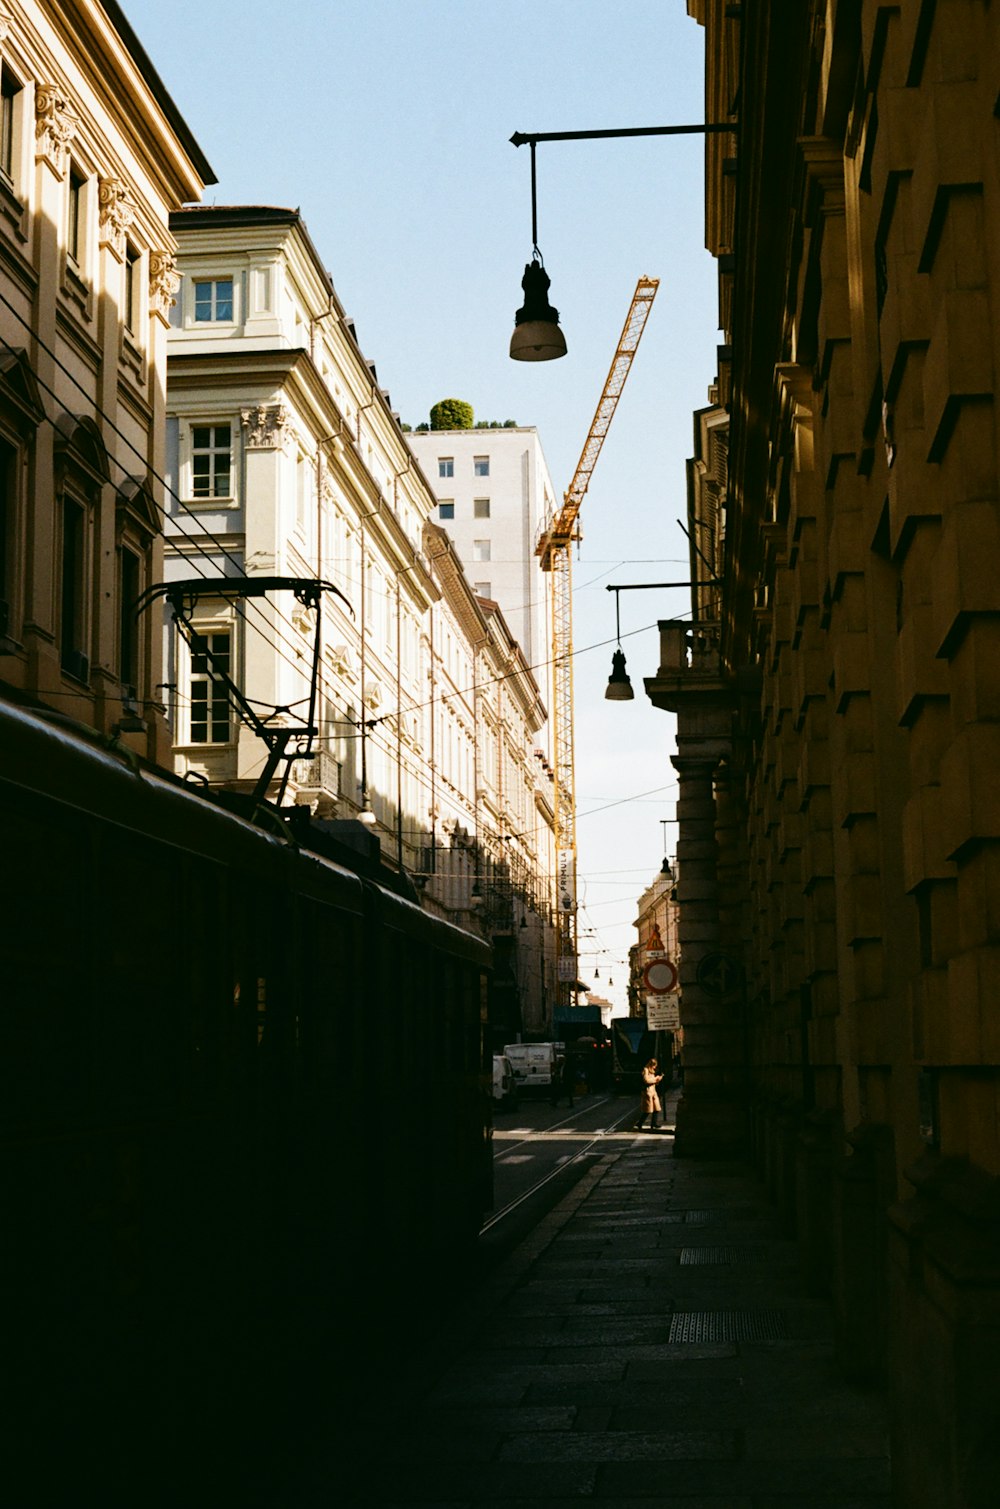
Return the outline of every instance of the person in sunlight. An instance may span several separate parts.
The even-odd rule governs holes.
[[[641,1093],[639,1118],[635,1126],[636,1130],[642,1129],[647,1113],[650,1118],[650,1131],[660,1130],[660,1118],[662,1111],[662,1106],[657,1088],[663,1077],[658,1071],[658,1061],[652,1057],[641,1071],[643,1086]]]

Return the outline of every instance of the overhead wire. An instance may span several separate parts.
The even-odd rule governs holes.
[[[5,295],[0,290],[0,303],[6,306],[37,344],[86,399],[89,404],[127,448],[141,463],[145,474],[153,478],[164,490],[165,495],[174,501],[179,509],[193,520],[220,554],[242,574],[245,569],[227,547],[190,508],[164,478],[150,464],[148,459],[119,427],[96,398],[83,385],[72,371],[44,341]],[[196,538],[183,528],[162,504],[151,498],[154,507],[166,522],[172,523],[182,537],[214,565],[211,555]],[[61,401],[56,391],[34,372],[35,383],[58,405]],[[108,452],[108,460],[119,469],[125,479],[133,481],[138,480],[127,471],[123,461]],[[206,582],[215,579],[201,569],[200,563],[185,555]],[[1,335],[2,346],[16,359],[18,351]],[[262,610],[249,599],[249,604],[263,621],[271,627]],[[43,408],[43,418],[55,428],[59,422]],[[274,642],[254,623],[249,623],[270,646]],[[294,626],[276,609],[277,617],[295,633]],[[300,668],[283,655],[285,662],[300,675]]]
[[[141,462],[145,472],[163,488],[165,496],[173,501],[181,512],[192,520],[224,559],[242,574],[245,568],[226,545],[184,501],[167,480],[150,465],[148,459],[119,427],[114,420],[58,356],[38,335],[7,297],[0,290],[0,300],[82,395],[133,455]],[[182,538],[213,564],[212,557],[197,538],[184,529],[175,517],[153,498],[154,506],[165,521],[173,524]],[[244,611],[242,620],[261,637],[268,646],[277,650],[280,659],[300,677],[304,674],[300,666],[280,651],[277,644],[258,624],[247,619]],[[521,673],[521,667],[465,688],[461,695],[468,695],[483,688],[515,677]],[[319,685],[328,700],[333,700],[333,689],[320,666]],[[418,704],[407,691],[409,704],[404,711],[415,712],[432,705],[435,699]],[[57,405],[61,402],[59,396],[44,380],[36,377],[39,385]],[[109,459],[121,472],[125,479],[135,480],[118,457],[109,455]],[[605,646],[612,641],[604,640],[572,652],[574,657]],[[248,604],[269,630],[274,628],[263,612],[251,599]],[[295,627],[279,609],[274,608],[275,616],[291,633],[297,633]],[[550,659],[526,667],[533,673],[550,667],[554,660]],[[278,635],[279,642],[297,656],[299,648],[283,636]],[[382,593],[376,587],[372,591],[386,601],[393,601],[396,595],[390,590]],[[344,574],[347,584],[364,591],[349,571]],[[195,568],[206,582],[214,580],[193,560]],[[4,348],[16,357],[16,349],[0,336]],[[628,637],[646,631],[656,625],[647,625],[622,637]],[[55,428],[57,419],[45,412],[44,417]],[[585,586],[602,579],[603,573]]]
[[[0,300],[39,346],[107,424],[109,428],[142,465],[143,471],[163,488],[165,497],[173,501],[182,516],[190,518],[221,558],[243,575],[245,568],[228,547],[190,507],[164,477],[151,466],[148,459],[52,349],[41,338],[1,290]],[[251,599],[241,606],[241,618],[299,677],[305,674],[299,665],[282,652],[282,645],[297,656],[299,647],[279,633],[275,634],[276,626]],[[473,682],[470,686],[418,703],[406,689],[407,707],[398,710],[408,714],[422,711],[454,696],[466,697],[521,675],[525,667],[516,667],[511,671]],[[395,744],[377,739],[374,726],[396,717],[396,712],[388,712],[371,721],[365,720],[367,733],[359,730],[351,735],[338,734],[333,739],[320,737],[314,741],[316,747],[345,742],[350,739],[371,738],[381,753],[398,758]],[[179,518],[152,497],[153,505],[164,521],[172,526],[186,543],[214,566],[217,562],[200,540],[185,529]],[[384,593],[376,586],[363,588],[349,569],[340,573],[347,586],[355,586],[359,592],[369,590],[384,601],[396,601],[398,594],[389,587]],[[415,763],[407,765],[407,774],[422,788],[433,793],[437,788]],[[609,638],[571,651],[574,657],[602,648],[615,641]],[[136,480],[119,457],[108,453],[108,460],[121,472],[123,479]],[[51,386],[35,374],[38,385],[57,406],[61,403],[60,397]],[[332,688],[320,665],[319,678],[320,687],[328,701],[335,700]],[[211,582],[214,578],[202,570],[200,562],[181,552],[182,558],[191,563],[204,581]],[[294,634],[297,629],[277,607],[273,607],[275,619]],[[532,673],[546,669],[554,663],[552,658],[526,666]],[[342,722],[352,723],[345,711],[345,717],[319,720],[321,724],[330,727]],[[16,360],[18,351],[0,335],[0,343]],[[651,624],[628,632],[622,638],[633,637],[656,626]],[[245,607],[250,607],[265,626],[268,632],[246,614]],[[600,580],[611,572],[604,572],[580,586],[579,591]],[[191,701],[174,685],[173,690],[175,701]],[[43,417],[55,428],[58,420],[43,408]],[[308,699],[300,698],[284,707],[297,705]],[[579,815],[589,816],[603,807]],[[262,707],[271,705],[247,699]],[[54,693],[68,697],[77,695],[72,693]]]

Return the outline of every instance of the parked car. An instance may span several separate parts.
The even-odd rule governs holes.
[[[514,1105],[517,1100],[517,1084],[513,1068],[509,1059],[504,1053],[492,1056],[492,1093],[494,1102],[499,1105]]]

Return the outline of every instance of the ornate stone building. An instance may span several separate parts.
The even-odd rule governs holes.
[[[67,716],[128,743],[135,752],[165,762],[170,749],[161,700],[160,637],[134,610],[140,591],[161,577],[167,322],[177,280],[168,215],[183,202],[198,199],[213,173],[117,6],[83,0],[72,7],[48,3],[0,4],[0,671],[6,695]]]
[[[170,341],[167,446],[170,483],[167,583],[190,583],[192,637],[177,633],[168,610],[165,643],[177,770],[243,795],[279,795],[325,821],[368,823],[386,860],[413,877],[426,907],[484,930],[503,956],[513,906],[520,951],[502,1013],[513,1032],[545,1015],[545,969],[552,905],[551,806],[546,772],[532,753],[546,715],[537,686],[496,605],[477,595],[447,534],[434,521],[435,499],[297,210],[238,206],[185,209],[172,216],[180,276]],[[239,598],[200,584],[221,579],[324,581],[318,609],[286,590]],[[268,774],[263,736],[288,733],[288,752],[309,752]],[[223,668],[247,701],[246,718],[212,670]],[[312,738],[304,735],[317,654]],[[494,873],[503,875],[508,905],[500,917]]]
[[[665,856],[662,868],[638,898],[634,923],[638,940],[629,949],[628,1015],[638,1017],[645,1016],[647,989],[643,977],[649,951],[663,952],[676,967],[680,960],[678,895],[677,878],[674,868]]]
[[[677,1151],[694,1155],[740,1145],[748,1134],[765,1177],[796,1228],[808,1277],[834,1300],[840,1360],[848,1372],[884,1381],[891,1401],[894,1501],[907,1509],[985,1506],[997,1497],[1000,1285],[1000,829],[997,771],[1000,766],[1000,494],[996,402],[1000,226],[996,107],[1000,12],[985,0],[807,0],[795,5],[688,0],[706,35],[706,119],[734,129],[706,138],[707,237],[719,264],[720,346],[717,398],[701,446],[689,478],[699,546],[694,624],[661,625],[661,668],[646,684],[654,703],[677,710],[686,1090]],[[709,951],[727,960],[729,990],[709,989],[700,965]]]
[[[545,722],[545,711],[535,679],[496,602],[475,595],[450,536],[428,519],[424,531],[425,551],[441,595],[430,616],[429,642],[435,738],[426,763],[433,799],[421,878],[425,905],[468,908],[495,948],[489,1019],[495,1049],[520,1036],[550,1036],[555,989],[555,937],[552,922],[552,878],[554,874],[554,817],[551,769],[535,742]],[[458,746],[467,751],[467,766],[455,757]]]

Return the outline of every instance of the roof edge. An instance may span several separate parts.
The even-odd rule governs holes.
[[[100,0],[104,10],[132,58],[145,82],[156,99],[170,125],[183,145],[203,184],[209,186],[218,183],[217,177],[184,118],[116,0]]]

